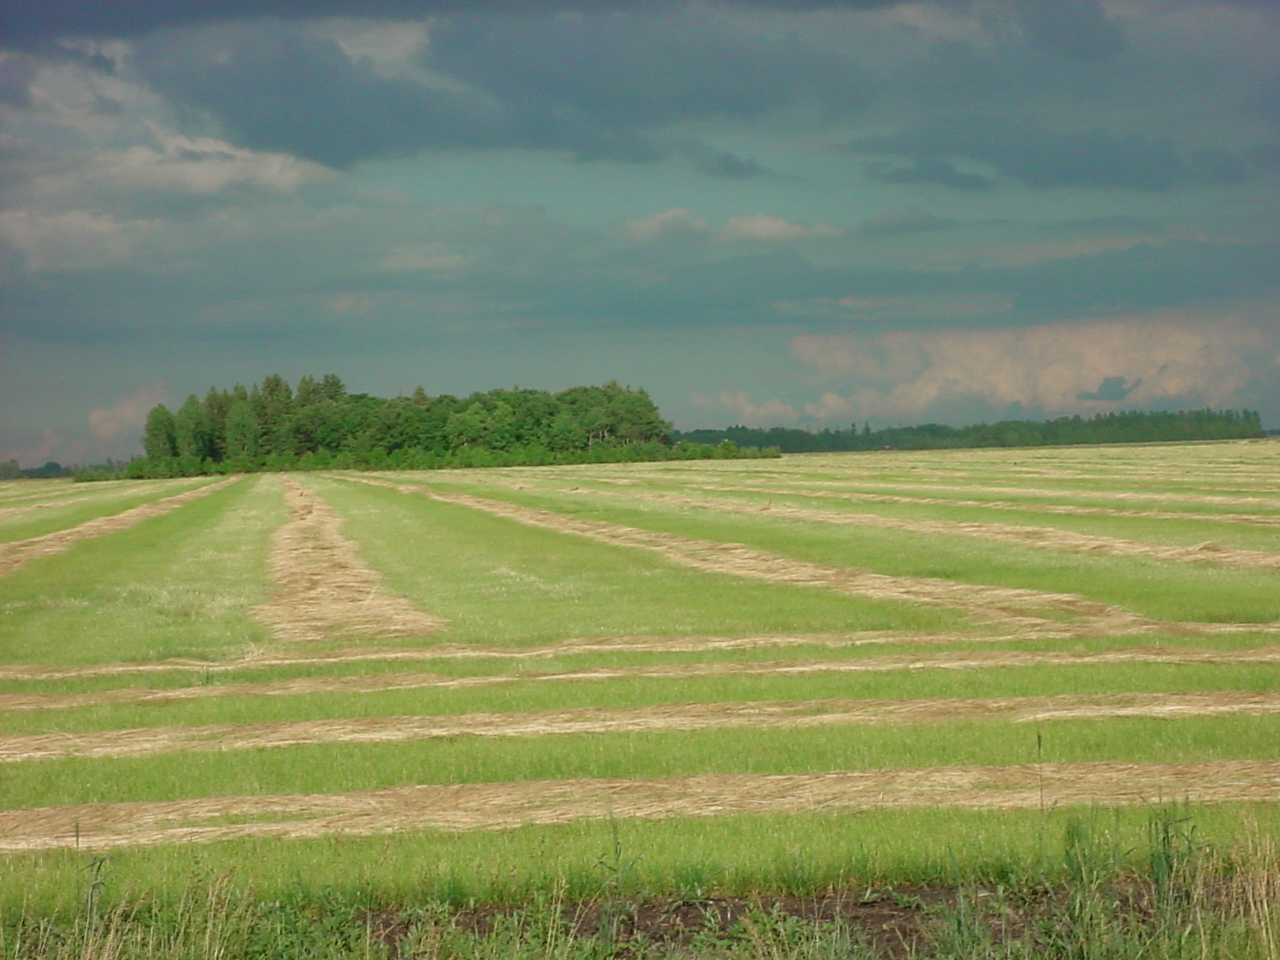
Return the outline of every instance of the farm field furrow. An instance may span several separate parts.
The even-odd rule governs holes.
[[[411,886],[527,897],[599,890],[608,848],[673,897],[772,889],[791,874],[868,885],[925,868],[942,878],[1028,855],[1073,812],[1131,823],[1166,802],[1228,843],[1250,824],[1280,821],[1280,443],[1264,441],[1079,448],[926,451],[362,474],[338,472],[102,485],[36,481],[0,485],[0,537],[34,522],[53,526],[0,548],[0,849],[0,909],[30,895],[84,909],[87,864],[112,852],[104,896],[181,886],[191,874],[216,870],[272,898],[311,882],[367,884],[372,898]]]

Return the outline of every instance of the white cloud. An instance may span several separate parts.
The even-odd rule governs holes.
[[[1207,317],[1187,312],[1169,311],[1142,317],[1125,316],[1087,324],[1053,324],[1027,328],[881,334],[877,336],[805,335],[792,338],[791,353],[823,377],[847,381],[843,390],[805,408],[811,416],[893,418],[946,415],[948,404],[978,401],[998,413],[1013,405],[1057,415],[1116,409],[1116,401],[1092,399],[1106,380],[1124,385],[1125,405],[1140,406],[1180,400],[1217,406],[1239,406],[1247,390],[1275,372],[1270,361],[1280,334],[1242,316]]]
[[[470,262],[466,256],[457,253],[447,244],[440,242],[434,242],[423,245],[406,246],[393,249],[378,262],[377,269],[383,272],[417,271],[452,272],[466,268]]]
[[[642,219],[629,221],[627,227],[628,235],[634,239],[644,241],[655,241],[663,239],[700,237],[708,234],[710,229],[706,219],[692,213],[684,207],[676,207]]]
[[[101,269],[127,261],[134,255],[134,237],[148,225],[142,221],[122,221],[86,210],[74,210],[62,213],[44,214],[26,210],[0,210],[0,239],[22,252],[26,257],[29,270],[33,272],[78,269]]]
[[[811,224],[793,223],[779,217],[765,214],[732,216],[719,233],[719,239],[725,242],[753,241],[758,242],[788,242],[812,239],[827,239],[842,236],[845,232],[843,228],[823,223]]]
[[[794,423],[798,418],[797,410],[775,398],[757,405],[748,393],[740,391],[735,393],[724,392],[719,395],[719,403],[734,414],[736,424],[746,426],[770,426],[785,422]]]

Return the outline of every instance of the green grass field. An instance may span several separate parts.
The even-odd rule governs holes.
[[[1226,866],[1263,847],[1280,826],[1280,441],[1137,446],[805,455],[769,460],[249,477],[104,534],[90,522],[207,485],[206,480],[77,485],[45,481],[0,484],[0,548],[61,532],[59,546],[0,575],[0,956],[165,956],[49,932],[142,908],[173,917],[191,884],[248,905],[301,903],[293,921],[341,903],[346,916],[492,903],[535,905],[552,899],[765,897],[904,887],[1068,883],[1076,867],[1062,837],[1087,821],[1106,839],[1117,875],[1147,876],[1158,812],[1177,802],[1176,828]],[[938,800],[892,799],[763,800],[757,809],[696,809],[698,777],[755,789],[780,775],[962,776],[973,768],[989,780]],[[807,717],[834,700],[958,702],[946,719],[681,726],[668,715],[779,703]],[[384,814],[374,792],[433,785],[482,788],[484,800]],[[983,710],[997,698],[1073,697],[1071,709],[1030,723]],[[1132,789],[1083,774],[1045,789],[1042,770],[1057,763],[1134,771]],[[576,711],[648,711],[635,729],[553,727]],[[447,725],[453,717],[469,732],[378,739],[379,724]],[[283,942],[221,955],[322,955]],[[618,806],[574,787],[601,778],[618,783]],[[1121,557],[1071,538],[1081,534],[1134,545]],[[1141,702],[1146,713],[1110,707],[1072,714],[1107,696]],[[440,625],[405,629],[404,601]],[[506,810],[486,828],[439,825]],[[1041,785],[1020,795],[1002,771]],[[648,806],[628,806],[631,789],[654,792]],[[291,639],[290,626],[304,621],[316,640]],[[106,736],[114,753],[78,756]],[[1012,524],[1035,542],[1000,540]],[[484,724],[521,727],[517,734],[490,735]],[[1211,545],[1173,558],[1160,549]],[[188,944],[171,955],[215,955]],[[307,743],[308,723],[330,739]]]

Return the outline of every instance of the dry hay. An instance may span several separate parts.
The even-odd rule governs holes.
[[[1172,799],[1194,802],[1269,802],[1280,798],[1280,761],[1218,761],[1160,764],[1109,762],[866,770],[797,775],[704,775],[646,779],[589,779],[395,787],[335,794],[214,797],[188,800],[77,805],[0,812],[0,851],[15,852],[78,847],[99,850],[115,847],[215,841],[245,837],[304,838],[338,834],[367,836],[428,829],[454,832],[611,818],[651,820],[756,813],[796,813],[942,806],[1002,810],[1090,804],[1112,805],[1149,803]]]
[[[55,501],[41,502],[18,507],[6,507],[0,508],[0,518],[23,514],[33,511],[58,507],[83,502],[90,499],[90,497],[73,497]]]
[[[687,653],[810,646],[838,649],[865,646],[924,646],[963,643],[1003,643],[1081,639],[1091,632],[1068,624],[1044,624],[1010,633],[940,632],[899,630],[822,633],[753,634],[737,636],[692,635],[676,636],[627,636],[571,638],[527,647],[456,643],[441,643],[412,648],[363,647],[320,651],[282,650],[258,651],[244,657],[218,661],[183,658],[76,665],[0,665],[0,680],[41,681],[107,676],[187,672],[209,674],[303,666],[321,666],[366,663],[427,662],[438,660],[536,660],[596,653]],[[1263,634],[1280,632],[1280,625],[1227,624],[1175,622],[1151,627],[1189,635],[1250,633]],[[1134,630],[1130,635],[1148,632]]]
[[[719,492],[748,492],[769,495],[835,499],[858,502],[987,509],[1045,514],[1215,522],[1273,526],[1280,526],[1280,514],[1205,513],[1128,509],[1062,504],[1048,504],[995,500],[987,501],[824,490],[801,490],[752,484],[735,485],[702,483],[690,484],[689,488]]]
[[[1162,647],[1130,647],[1092,653],[1049,651],[955,651],[827,660],[804,659],[771,661],[690,663],[621,667],[597,667],[555,671],[518,671],[457,677],[423,672],[301,677],[277,681],[195,685],[171,689],[124,688],[79,694],[0,694],[0,710],[64,709],[122,703],[160,704],[218,697],[284,696],[322,693],[357,694],[413,689],[464,689],[519,683],[560,682],[595,682],[615,680],[683,680],[704,677],[802,675],[820,673],[878,673],[911,670],[976,670],[1041,666],[1104,666],[1125,663],[1216,665],[1251,663],[1280,663],[1280,644],[1229,651]]]
[[[672,562],[705,572],[723,574],[776,583],[820,587],[864,598],[953,607],[988,621],[1029,626],[1045,623],[1045,611],[1065,613],[1101,629],[1117,630],[1150,629],[1153,622],[1114,606],[1069,594],[972,584],[933,578],[898,577],[849,568],[834,567],[797,560],[739,544],[695,539],[600,521],[588,520],[500,501],[466,495],[436,493],[424,487],[365,480],[409,492],[425,493],[443,502],[456,503],[528,525],[576,535],[607,544],[639,548],[655,552]]]
[[[1146,717],[1165,719],[1225,715],[1267,715],[1280,713],[1280,693],[1227,691],[1200,693],[1133,693],[1095,696],[1061,695],[972,699],[944,698],[884,700],[826,699],[792,702],[773,701],[686,703],[624,709],[585,708],[548,711],[429,716],[399,716],[187,726],[0,737],[0,763],[67,757],[101,758],[138,757],[185,751],[215,752],[290,747],[332,743],[383,743],[464,737],[514,737],[643,732],[681,732],[717,728],[799,728],[840,725],[869,725],[1004,720],[1018,723]]]
[[[1088,500],[1092,499],[1130,501],[1134,500],[1269,507],[1280,511],[1280,497],[1235,497],[1218,495],[1165,492],[1134,492],[1082,489],[1070,490],[1009,486],[985,486],[977,484],[960,485],[921,483],[912,483],[905,488],[912,490],[930,490],[973,494],[984,493],[1006,496]],[[800,487],[850,487],[850,481],[828,481],[792,480],[793,485]],[[903,484],[863,481],[862,485],[888,489],[905,489]],[[1095,475],[1082,475],[1086,479],[1097,479]]]
[[[193,500],[207,496],[233,483],[240,478],[232,477],[172,496],[143,504],[113,515],[97,518],[71,528],[36,537],[0,545],[0,575],[10,572],[31,560],[59,553],[79,541],[121,531],[147,519],[167,514]]]
[[[379,575],[359,558],[355,545],[341,534],[341,521],[327,504],[287,475],[283,480],[291,518],[273,535],[268,564],[277,589],[271,600],[253,609],[256,618],[270,628],[276,639],[287,641],[312,641],[344,636],[408,637],[429,635],[441,629],[447,621],[418,610],[407,598],[382,590]]]
[[[622,497],[626,499],[666,502],[740,514],[760,515],[828,524],[876,527],[914,533],[968,536],[1031,547],[1177,562],[1212,562],[1280,570],[1280,554],[1226,547],[1212,542],[1192,546],[1175,546],[1081,533],[1062,529],[998,523],[939,520],[913,520],[862,513],[833,512],[788,506],[719,499],[697,498],[665,493],[615,494],[610,491],[585,491],[576,489],[570,492]]]

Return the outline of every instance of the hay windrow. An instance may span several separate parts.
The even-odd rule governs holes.
[[[113,533],[126,529],[144,520],[169,513],[194,500],[205,497],[238,481],[239,477],[231,477],[198,488],[137,506],[113,515],[96,518],[71,528],[36,537],[0,545],[0,575],[7,573],[34,559],[59,553],[80,541]]]
[[[624,679],[676,680],[703,677],[794,675],[821,673],[877,673],[910,670],[978,670],[1040,666],[1104,666],[1122,663],[1203,664],[1280,663],[1280,644],[1231,651],[1160,647],[1124,648],[1093,653],[1001,650],[902,654],[879,657],[862,657],[834,660],[787,660],[756,662],[719,662],[666,664],[630,667],[600,667],[558,671],[525,671],[457,677],[422,672],[414,673],[306,677],[258,683],[201,684],[171,689],[124,688],[83,694],[0,694],[0,710],[66,709],[118,703],[167,703],[228,696],[281,696],[326,693],[360,694],[410,689],[464,689],[519,683],[560,682],[595,682]]]
[[[43,509],[55,508],[87,501],[90,497],[74,497],[55,501],[42,502],[18,507],[0,507],[0,518],[22,514]]]
[[[253,610],[258,620],[269,627],[276,639],[286,641],[313,641],[352,636],[412,637],[429,635],[445,627],[446,621],[417,609],[407,598],[384,590],[379,575],[359,558],[354,544],[341,534],[341,521],[325,502],[288,475],[283,480],[291,518],[273,535],[268,564],[277,589],[271,600]]]
[[[824,588],[872,599],[944,606],[960,609],[976,617],[993,622],[1031,626],[1044,624],[1046,610],[1066,613],[1098,628],[1115,630],[1150,629],[1152,622],[1122,609],[1076,595],[963,583],[933,578],[898,577],[849,568],[832,567],[794,559],[739,544],[694,539],[595,520],[587,520],[525,506],[462,494],[440,494],[423,487],[365,479],[361,482],[393,487],[404,492],[424,493],[444,502],[459,504],[531,526],[569,533],[604,543],[650,550],[677,564],[702,571],[771,582]]]
[[[814,489],[799,489],[759,484],[741,485],[698,483],[687,485],[691,489],[730,493],[745,492],[768,495],[831,499],[855,502],[985,509],[1041,514],[1230,523],[1269,526],[1280,526],[1280,514],[1204,513],[1193,512],[1128,509],[1066,504],[1021,502],[1005,500],[974,500]]]
[[[278,748],[331,743],[383,743],[464,737],[518,737],[645,732],[679,732],[718,728],[799,728],[840,725],[870,725],[1003,720],[1017,723],[1131,717],[1177,718],[1228,715],[1270,715],[1280,713],[1280,693],[1224,691],[1204,693],[1140,693],[1090,696],[1066,695],[972,699],[946,698],[883,700],[828,699],[792,702],[713,702],[624,709],[583,708],[548,711],[429,716],[404,716],[142,728],[127,730],[0,737],[0,763],[67,757],[105,758],[146,756],[185,751],[213,752]]]
[[[1141,764],[1110,762],[872,770],[799,775],[706,775],[648,779],[594,779],[397,787],[337,794],[215,797],[190,800],[81,805],[0,812],[0,851],[13,852],[79,847],[95,851],[116,847],[213,841],[247,837],[302,838],[339,834],[372,835],[427,829],[457,832],[598,819],[658,819],[770,812],[844,811],[941,806],[981,809],[1031,809],[1067,805],[1122,805],[1176,799],[1202,803],[1274,801],[1280,794],[1280,761],[1220,761],[1199,763]]]
[[[615,494],[609,491],[576,490],[576,494],[590,493],[602,496],[622,496],[628,499],[672,503],[732,513],[793,519],[826,524],[873,527],[907,532],[949,536],[961,535],[1037,548],[1177,562],[1212,562],[1280,570],[1280,554],[1234,548],[1208,543],[1191,546],[1176,546],[1080,533],[1062,529],[998,523],[939,520],[911,520],[865,513],[832,512],[790,506],[693,497],[662,493]]]

